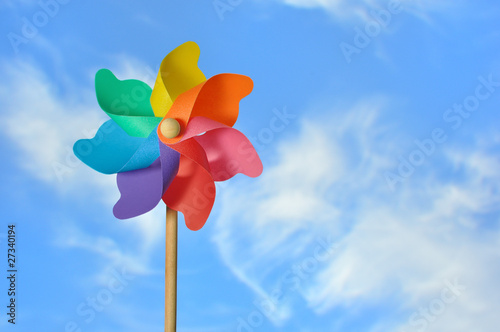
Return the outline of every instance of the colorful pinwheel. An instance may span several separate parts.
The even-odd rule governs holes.
[[[153,90],[143,82],[136,80],[118,80],[109,69],[97,71],[95,82],[97,99],[100,107],[112,118],[100,127],[94,138],[77,141],[74,146],[75,155],[93,169],[106,174],[117,174],[117,182],[121,195],[113,210],[114,215],[120,219],[136,217],[153,209],[163,199],[167,206],[166,229],[165,297],[165,331],[172,332],[176,330],[177,239],[177,211],[182,212],[188,229],[197,230],[203,227],[211,211],[215,197],[215,181],[225,181],[239,172],[255,178],[262,173],[262,163],[253,146],[243,134],[232,127],[237,119],[240,100],[249,94],[253,87],[252,80],[245,76],[233,74],[219,74],[207,80],[197,65],[200,52],[197,44],[189,42],[178,47],[163,59]]]
[[[213,205],[215,197],[215,181],[225,181],[239,172],[255,178],[262,172],[262,164],[253,146],[243,134],[232,127],[237,119],[240,100],[251,92],[253,85],[252,80],[246,76],[234,74],[219,74],[207,80],[197,65],[200,51],[197,44],[189,42],[180,46],[166,56],[161,65],[154,89],[139,80],[119,80],[108,70],[102,69],[96,75],[95,82],[98,104],[112,118],[102,125],[93,139],[76,141],[73,152],[86,164],[99,172],[107,174],[117,173],[117,184],[122,196],[112,210],[118,219],[132,218],[150,211],[163,199],[167,206],[183,213],[187,227],[196,231],[205,224]]]

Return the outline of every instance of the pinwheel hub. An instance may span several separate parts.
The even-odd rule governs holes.
[[[163,136],[169,139],[171,139],[177,137],[180,133],[181,128],[179,122],[176,120],[172,118],[166,118],[161,122],[160,126],[160,130]]]

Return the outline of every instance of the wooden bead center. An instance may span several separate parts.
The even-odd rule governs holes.
[[[166,118],[161,122],[160,127],[160,131],[165,138],[171,139],[177,137],[180,133],[180,129],[181,131],[180,125],[178,121],[172,118]]]

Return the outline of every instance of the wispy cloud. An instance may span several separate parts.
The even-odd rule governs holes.
[[[96,179],[100,178],[94,174],[82,180],[83,169],[82,165],[73,154],[72,149],[73,143],[79,139],[93,136],[101,124],[110,118],[98,107],[91,79],[83,85],[76,82],[56,82],[33,63],[19,60],[17,61],[3,61],[0,65],[5,78],[0,85],[0,98],[3,110],[0,116],[2,131],[19,153],[13,157],[18,158],[20,166],[27,171],[34,177],[60,188],[70,188],[69,182],[81,182],[96,185]],[[118,64],[114,70],[120,79],[126,79],[130,78],[141,79],[149,83],[155,81],[150,68],[146,65],[137,60],[121,55],[115,60]],[[67,83],[73,88],[68,91],[64,88]]]
[[[20,61],[0,64],[5,77],[0,86],[0,97],[2,109],[0,125],[2,131],[16,152],[13,157],[25,171],[26,175],[50,185],[56,190],[79,198],[86,193],[100,193],[92,196],[96,204],[104,204],[110,208],[115,203],[119,196],[114,177],[97,173],[80,162],[73,154],[72,147],[75,141],[81,138],[92,137],[107,117],[98,107],[92,86],[73,82],[74,90],[66,91],[34,63]],[[138,238],[132,252],[128,252],[109,238],[94,239],[76,224],[65,230],[62,236],[56,242],[63,247],[85,249],[98,255],[112,265],[125,264],[139,273],[150,273],[149,260],[150,253],[162,238],[162,224],[157,221],[163,219],[162,212],[156,211],[122,224],[122,227]],[[126,56],[120,56],[117,60],[117,68],[113,68],[121,79],[134,78],[148,80],[150,73],[142,69],[149,68],[139,61]]]
[[[449,10],[452,5],[457,6],[458,2],[453,2],[446,0],[438,1],[424,0],[420,1],[410,0],[394,0],[390,1],[374,0],[278,0],[281,2],[288,5],[300,8],[310,9],[315,8],[319,8],[325,10],[334,17],[341,20],[357,19],[370,20],[374,18],[370,16],[370,11],[375,10],[386,9],[390,4],[399,5],[402,9],[420,17],[426,19],[426,13],[436,11]]]
[[[0,88],[0,94],[3,109],[2,120],[2,131],[9,138],[19,154],[15,157],[19,157],[20,165],[34,176],[45,181],[54,183],[61,182],[54,167],[54,163],[58,162],[71,168],[66,159],[71,151],[72,143],[83,135],[90,135],[96,132],[99,126],[106,118],[95,109],[96,104],[77,96],[78,92],[84,96],[89,93],[90,87],[80,89],[66,96],[59,96],[61,88],[56,85],[41,71],[32,64],[25,62],[19,61],[15,62],[3,62],[1,66],[6,78]],[[73,169],[65,175],[70,178],[74,177]]]
[[[160,240],[163,238],[162,225],[160,221],[164,219],[164,208],[158,207],[146,215],[140,216],[133,220],[122,223],[123,233],[128,234],[127,238],[133,238],[133,241],[127,241],[127,245],[123,245],[123,243],[117,243],[117,239],[123,240],[125,236],[114,234],[114,236],[92,234],[79,227],[76,223],[66,220],[66,223],[57,227],[56,236],[54,243],[59,247],[69,249],[82,249],[91,253],[104,262],[105,266],[118,268],[124,266],[135,275],[149,275],[157,273],[163,273],[163,269],[159,271],[154,270],[152,262],[152,251],[157,249],[156,245],[159,245]],[[96,274],[96,281],[105,280],[103,277],[107,272],[103,270]],[[131,246],[128,242],[132,242],[136,244]]]
[[[6,0],[1,2],[3,3],[1,5],[0,3],[0,8],[5,7],[15,8],[18,7],[24,7],[33,6],[38,2],[35,0],[20,0],[16,1],[10,0]]]
[[[302,130],[296,138],[281,143],[276,153],[276,161],[266,167],[263,176],[253,183],[242,180],[237,189],[226,188],[221,196],[222,208],[214,239],[224,261],[237,277],[251,288],[258,297],[269,298],[274,290],[283,288],[284,275],[312,255],[317,242],[330,236],[337,247],[333,254],[303,278],[297,293],[317,315],[343,311],[346,321],[357,315],[368,315],[370,305],[375,303],[379,306],[391,304],[372,324],[373,331],[415,331],[418,326],[419,308],[429,306],[441,293],[447,282],[457,282],[468,288],[436,321],[428,324],[427,331],[447,331],[468,330],[462,326],[472,326],[483,331],[495,331],[495,319],[485,308],[500,309],[500,289],[495,281],[500,277],[500,269],[490,262],[498,260],[500,240],[498,221],[500,190],[499,154],[495,147],[498,135],[478,137],[474,146],[457,148],[451,143],[443,148],[444,153],[435,156],[414,180],[393,193],[384,185],[383,172],[393,161],[397,145],[384,131],[384,125],[378,117],[382,103],[367,102],[359,104],[332,120],[303,121]],[[293,313],[297,303],[288,299],[275,304],[283,310],[290,310],[288,315],[276,315],[273,320],[277,324],[285,322]],[[448,177],[439,177],[444,172]]]

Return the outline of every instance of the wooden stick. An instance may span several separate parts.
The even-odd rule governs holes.
[[[177,309],[176,311],[177,299],[177,238],[178,230],[177,211],[174,210],[167,207],[166,216],[166,250],[165,273],[165,332],[176,332],[176,317]]]

